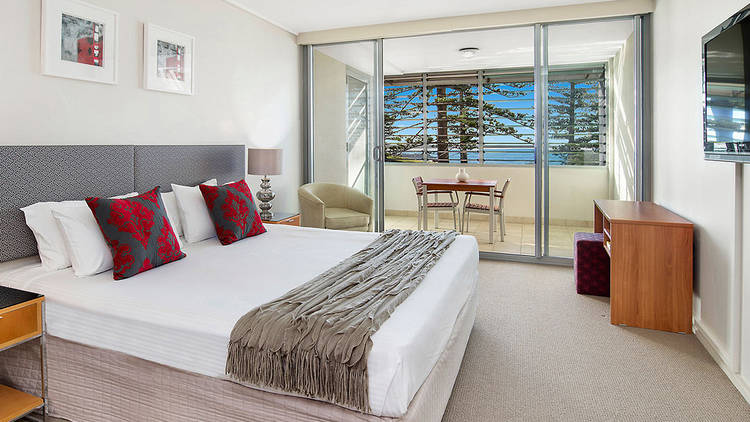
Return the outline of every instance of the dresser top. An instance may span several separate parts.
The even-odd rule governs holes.
[[[692,227],[692,223],[673,212],[653,202],[637,201],[601,200],[594,200],[595,204],[599,209],[610,221],[619,222],[626,222],[636,224],[645,224],[668,225]]]
[[[42,295],[35,293],[25,291],[2,286],[0,286],[0,310],[42,297]]]

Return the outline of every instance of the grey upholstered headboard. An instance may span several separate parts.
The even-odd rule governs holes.
[[[55,201],[83,199],[88,196],[111,196],[135,191],[142,192],[159,185],[163,191],[171,191],[170,183],[194,185],[211,178],[217,178],[219,184],[243,178],[245,174],[245,145],[66,145],[62,146],[0,146],[0,262],[38,254],[33,235],[26,225],[20,208],[41,201]]]
[[[142,192],[151,189],[155,186],[161,186],[164,192],[171,191],[170,183],[186,185],[196,185],[212,178],[217,178],[219,184],[241,179],[245,175],[246,158],[245,145],[141,145],[135,146],[134,157],[134,165],[135,169],[134,182],[135,191]]]

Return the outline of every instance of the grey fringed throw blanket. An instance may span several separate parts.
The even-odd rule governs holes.
[[[280,298],[254,309],[239,319],[231,333],[226,368],[226,372],[236,380],[320,399],[369,413],[367,359],[372,346],[371,337],[417,286],[457,236],[455,232],[428,232],[389,230],[363,249],[310,281],[290,291]]]

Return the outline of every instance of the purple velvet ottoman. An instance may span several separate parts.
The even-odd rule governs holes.
[[[591,233],[579,232],[574,234],[574,269],[577,293],[589,295],[610,296],[610,259],[603,246],[603,234],[599,233]]]

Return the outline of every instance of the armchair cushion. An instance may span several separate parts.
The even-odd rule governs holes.
[[[370,216],[367,214],[344,208],[325,208],[325,226],[329,229],[344,229],[358,227],[367,227],[369,224]]]

